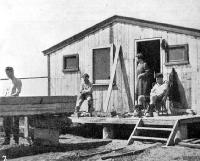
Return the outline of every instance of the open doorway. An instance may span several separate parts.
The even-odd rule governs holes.
[[[157,73],[161,72],[161,70],[160,63],[161,65],[160,58],[160,39],[157,39],[153,40],[147,40],[137,41],[136,44],[137,53],[141,53],[143,54],[148,65],[150,69],[154,76],[154,80],[155,78],[155,73]]]

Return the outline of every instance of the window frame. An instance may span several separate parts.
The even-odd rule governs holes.
[[[102,80],[95,80],[94,77],[94,53],[93,51],[95,50],[107,48],[110,48],[110,54],[109,52],[110,58],[110,77],[112,72],[112,67],[114,60],[113,44],[111,44],[106,46],[102,46],[94,47],[92,50],[92,81],[94,85],[109,85],[110,81],[110,79]]]
[[[169,45],[169,46],[166,52],[165,59],[165,64],[166,66],[175,65],[185,65],[189,64],[189,45],[187,44],[180,44],[176,45]],[[184,48],[184,60],[180,60],[172,61],[169,60],[169,53],[170,51],[168,50],[172,49],[176,49],[177,48]]]
[[[66,72],[75,72],[79,71],[79,54],[75,53],[77,54],[64,55],[62,60],[63,62],[63,70],[61,71]],[[76,68],[65,68],[65,62],[66,58],[70,58],[71,57],[76,57]]]

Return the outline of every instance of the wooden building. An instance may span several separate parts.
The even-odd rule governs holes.
[[[164,75],[164,79],[168,79],[169,74],[174,66],[180,80],[180,85],[183,87],[181,93],[183,99],[182,104],[183,108],[191,108],[200,113],[200,30],[171,25],[143,20],[127,17],[117,16],[113,16],[65,40],[43,51],[44,55],[47,56],[48,64],[48,94],[53,96],[58,95],[77,95],[79,91],[79,87],[81,75],[86,72],[90,75],[90,79],[94,85],[94,107],[96,111],[102,111],[104,106],[114,57],[116,47],[120,45],[122,50],[121,54],[122,58],[117,65],[115,80],[109,104],[109,111],[113,109],[119,112],[126,112],[132,109],[135,102],[135,98],[136,74],[136,62],[135,57],[138,52],[143,52],[148,59],[151,69],[155,72],[162,72]],[[161,44],[168,45],[168,49],[164,48]]]

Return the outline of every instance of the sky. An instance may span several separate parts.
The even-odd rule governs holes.
[[[4,70],[5,66],[12,66],[15,68],[15,72],[18,77],[27,77],[34,76],[32,77],[47,76],[47,60],[45,56],[43,56],[42,51],[79,32],[101,21],[114,15],[119,15],[154,21],[188,27],[200,29],[200,0],[121,0],[0,0],[0,18],[1,22],[0,29],[0,78],[5,78],[6,76]]]

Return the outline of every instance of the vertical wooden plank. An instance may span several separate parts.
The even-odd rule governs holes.
[[[51,94],[51,88],[50,83],[51,85],[51,74],[50,76],[51,71],[50,64],[51,63],[50,60],[50,55],[47,55],[47,63],[48,77],[48,96],[52,95]]]
[[[197,47],[198,53],[197,51],[198,57],[198,59],[197,66],[198,64],[197,69],[197,79],[196,82],[197,80],[197,85],[196,89],[197,93],[196,92],[197,96],[197,102],[196,111],[199,115],[200,113],[200,39],[199,38],[195,41],[197,41]]]
[[[161,66],[160,64],[161,68],[161,72],[163,73],[165,81],[166,80],[168,80],[169,73],[167,72],[167,68],[164,64],[166,59],[166,54],[165,49],[164,51],[161,47]],[[165,39],[168,43],[168,35],[166,31],[162,31],[161,34],[162,40]]]
[[[24,116],[24,137],[27,138],[29,137],[29,123],[27,115],[25,118]]]
[[[134,26],[130,25],[128,27],[128,51],[129,57],[128,55],[129,60],[129,64],[128,69],[129,67],[129,72],[130,82],[129,80],[131,94],[133,102],[134,102],[134,86],[135,88],[134,83],[135,85],[134,78],[134,63],[135,59],[134,54],[134,38],[133,34],[134,35],[133,27]]]
[[[128,59],[128,25],[126,24],[121,24],[121,28],[122,38],[121,42],[122,52],[120,56],[120,65],[121,63],[120,69],[122,72],[122,94],[123,104],[123,108],[121,109],[121,113],[128,112],[129,107],[128,103],[127,92],[126,90],[128,90],[129,95],[130,95],[129,91],[130,89],[126,89],[128,83],[129,86],[128,78],[129,80],[128,76],[129,77],[128,73],[129,71],[127,67]]]
[[[114,102],[116,111],[119,112],[122,107],[121,86],[121,76],[120,61],[117,65],[116,76],[116,86],[115,95],[114,99],[115,98]],[[113,28],[114,37],[114,41],[115,49],[117,45],[121,44],[120,35],[120,24],[118,23],[114,25]]]
[[[192,67],[191,66],[190,73],[190,77],[191,77],[190,79],[191,83],[190,90],[187,91],[189,95],[187,95],[188,97],[188,102],[190,106],[191,108],[192,106],[192,109],[196,110],[197,106],[196,108],[197,102],[197,97],[196,92],[197,92],[196,88],[197,84],[196,85],[197,75],[197,60],[198,56],[197,49],[196,39],[192,38],[194,37],[188,36],[189,50],[189,60]]]

